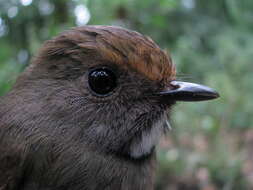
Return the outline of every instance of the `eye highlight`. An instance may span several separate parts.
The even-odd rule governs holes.
[[[117,84],[117,78],[114,72],[111,70],[105,67],[101,68],[98,68],[91,71],[90,72],[88,77],[88,81],[90,89],[98,95],[99,95],[103,96],[108,95],[116,88]]]

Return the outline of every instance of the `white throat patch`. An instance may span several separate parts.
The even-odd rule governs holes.
[[[154,124],[151,128],[150,130],[145,130],[143,131],[141,136],[140,139],[137,139],[133,141],[130,147],[130,156],[134,158],[139,158],[143,156],[148,155],[152,150],[159,142],[164,130],[164,126],[165,122],[163,118],[155,123]]]

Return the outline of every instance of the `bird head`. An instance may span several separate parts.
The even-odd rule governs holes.
[[[176,101],[197,101],[217,98],[218,94],[213,90],[205,86],[189,83],[176,81],[176,70],[169,56],[156,45],[151,39],[136,32],[113,26],[85,26],[71,29],[46,42],[25,72],[20,77],[14,88],[19,97],[23,97],[17,105],[22,109],[21,104],[26,105],[22,108],[26,111],[22,117],[31,118],[36,125],[36,130],[52,136],[61,138],[69,142],[75,142],[91,151],[95,151],[106,154],[111,154],[133,159],[140,159],[151,155],[162,134],[164,133],[168,114]],[[25,125],[26,120],[23,119]]]

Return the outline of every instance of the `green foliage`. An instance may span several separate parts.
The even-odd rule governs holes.
[[[180,189],[222,189],[226,190],[239,189],[252,189],[253,187],[250,181],[250,174],[253,169],[244,169],[248,167],[253,168],[250,156],[250,143],[253,137],[248,134],[252,134],[253,80],[252,74],[253,70],[253,40],[252,36],[253,30],[253,0],[215,0],[211,1],[193,0],[115,0],[108,1],[96,0],[56,0],[52,1],[44,0],[33,1],[30,5],[24,6],[17,0],[0,0],[0,95],[6,93],[10,88],[19,72],[23,70],[30,60],[31,55],[35,54],[43,41],[70,27],[75,26],[76,18],[75,8],[79,5],[85,5],[89,10],[91,17],[89,24],[118,25],[136,30],[150,36],[162,47],[170,52],[177,67],[179,79],[202,83],[215,88],[221,94],[221,98],[211,102],[179,104],[173,114],[173,130],[162,144],[158,157],[160,162],[157,189],[165,189],[169,188]]]

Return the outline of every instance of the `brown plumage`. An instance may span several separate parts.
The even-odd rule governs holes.
[[[169,81],[175,79],[175,68],[170,57],[155,44],[151,39],[140,34],[139,33],[115,27],[101,26],[88,26],[74,29],[63,33],[59,36],[47,42],[39,53],[42,58],[54,58],[55,56],[68,55],[81,61],[82,57],[81,56],[87,52],[91,56],[93,55],[98,56],[106,62],[111,63],[118,64],[127,69],[132,69],[143,74],[150,79],[159,81],[164,80]],[[39,59],[37,62],[41,62]]]
[[[152,190],[154,182],[155,160],[155,147],[160,137],[165,132],[165,125],[171,106],[178,100],[194,101],[212,99],[218,97],[217,93],[206,87],[174,81],[176,72],[169,56],[164,52],[149,38],[138,33],[117,27],[107,26],[86,26],[72,29],[61,34],[53,39],[46,42],[25,72],[18,79],[12,90],[0,101],[0,190],[37,190],[41,189],[54,190],[58,189],[85,190],[102,190],[106,189],[119,190]]]

